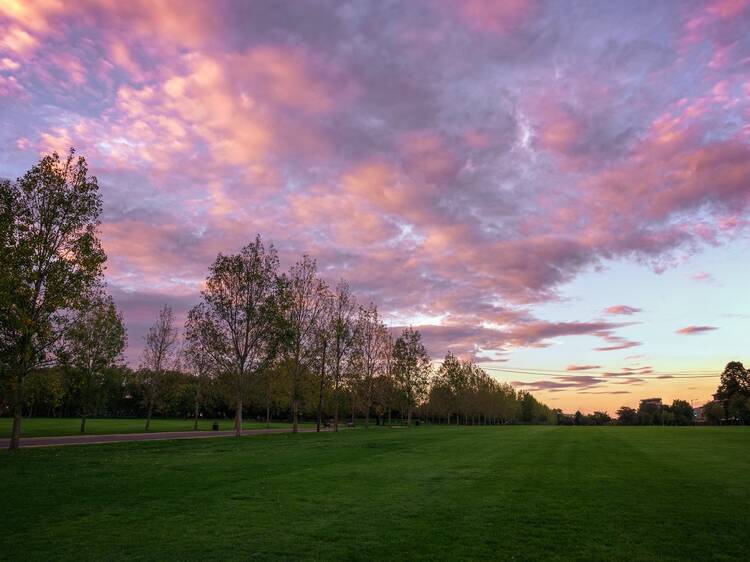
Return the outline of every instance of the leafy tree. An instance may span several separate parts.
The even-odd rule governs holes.
[[[332,350],[334,394],[334,431],[338,431],[339,421],[339,411],[341,400],[340,394],[342,374],[346,365],[347,359],[350,353],[354,335],[354,318],[357,306],[356,301],[352,295],[349,286],[342,280],[337,284],[334,295],[331,328],[333,332],[332,341]]]
[[[204,347],[206,342],[199,338],[187,337],[187,334],[185,345],[182,351],[184,358],[183,364],[192,378],[191,383],[189,387],[191,391],[193,400],[193,406],[194,430],[198,430],[198,424],[200,413],[200,409],[207,396],[207,391],[209,387],[216,370],[210,351]],[[186,335],[190,327],[189,322],[186,326]]]
[[[161,377],[165,370],[175,366],[176,355],[177,329],[174,324],[174,316],[171,307],[165,305],[160,311],[156,321],[149,330],[145,338],[145,346],[143,352],[143,382],[146,390],[145,394],[147,411],[145,430],[149,431],[155,402],[157,398],[157,390],[161,382]]]
[[[693,423],[694,415],[693,408],[690,403],[684,400],[675,399],[669,409],[669,411],[672,415],[674,425],[689,425]]]
[[[727,364],[721,376],[720,383],[714,398],[721,401],[724,407],[726,417],[736,418],[746,424],[750,423],[750,372],[744,368],[743,364],[736,361],[732,361]]]
[[[616,413],[618,417],[618,422],[622,425],[637,425],[639,420],[638,412],[634,409],[626,406],[622,406]]]
[[[323,421],[323,407],[324,393],[326,381],[326,371],[328,367],[329,357],[328,351],[329,351],[331,339],[334,335],[335,318],[334,307],[334,297],[329,291],[321,297],[323,304],[318,323],[318,338],[319,359],[318,357],[319,370],[317,416],[317,424],[316,431],[320,432]]]
[[[100,278],[106,258],[98,240],[97,231],[101,209],[101,198],[96,178],[89,175],[84,157],[75,158],[72,149],[64,160],[56,153],[44,157],[17,181],[0,181],[0,367],[10,386],[13,417],[10,448],[18,448],[21,426],[24,378],[32,371],[49,364],[53,351],[72,321],[72,312],[79,306],[82,297]]]
[[[577,425],[585,425],[584,417],[582,413],[580,411],[576,411],[574,417],[574,424]]]
[[[28,417],[41,414],[52,415],[56,409],[60,407],[67,396],[62,370],[56,366],[52,368],[34,371],[27,376],[24,381],[24,394],[25,404],[28,409]]]
[[[297,433],[302,394],[302,377],[313,369],[318,349],[318,338],[324,311],[328,305],[328,288],[324,282],[317,277],[316,261],[305,255],[302,260],[291,267],[288,275],[284,276],[282,308],[284,316],[285,341],[284,354],[290,369],[292,388],[293,431]]]
[[[715,425],[719,425],[725,416],[724,406],[718,401],[714,400],[707,403],[703,406],[703,416],[707,423]]]
[[[590,417],[592,424],[597,425],[607,425],[611,423],[611,418],[607,412],[595,411]]]
[[[423,344],[420,332],[409,327],[405,329],[396,341],[393,350],[393,371],[398,386],[404,398],[407,415],[407,424],[411,425],[413,410],[425,394],[429,381],[431,369],[429,359]]]
[[[354,367],[360,374],[360,393],[365,415],[365,428],[369,427],[370,414],[376,399],[376,379],[385,372],[385,355],[388,351],[388,341],[389,335],[387,329],[380,319],[377,309],[373,303],[366,307],[360,307],[357,317],[353,347],[353,359]]]
[[[280,337],[279,322],[279,299],[278,256],[272,244],[266,249],[259,234],[254,241],[243,248],[239,254],[231,255],[219,254],[211,268],[204,289],[201,293],[202,302],[189,312],[186,330],[186,341],[195,343],[209,353],[215,366],[227,376],[235,403],[235,431],[237,436],[241,435],[242,427],[243,403],[251,381],[270,367],[275,357]]]
[[[746,370],[741,362],[733,361],[727,364],[720,378],[720,383],[715,397],[720,400],[725,400],[737,394],[746,396],[750,396],[750,373]]]
[[[89,293],[75,319],[67,331],[61,348],[58,353],[61,362],[66,368],[67,378],[69,386],[78,397],[81,421],[80,432],[84,434],[87,415],[91,415],[101,397],[106,369],[110,367],[120,358],[127,342],[127,336],[122,317],[110,296],[104,295],[98,287]]]

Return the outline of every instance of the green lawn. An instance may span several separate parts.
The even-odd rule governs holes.
[[[421,427],[409,429],[372,429],[330,433],[133,443],[36,449],[0,453],[0,475],[4,519],[0,542],[0,557],[16,560],[221,560],[271,559],[378,560],[726,560],[747,559],[750,551],[750,431],[743,428],[650,428],[522,426],[459,428]]]
[[[36,437],[80,435],[80,418],[32,418],[22,420],[22,437]],[[140,433],[144,431],[145,419],[97,419],[93,418],[86,421],[86,434],[94,435],[99,434]],[[150,432],[187,431],[192,431],[194,427],[193,420],[152,418]],[[233,420],[220,420],[204,419],[199,421],[199,430],[210,430],[214,421],[218,421],[220,430],[233,430]],[[12,418],[0,418],[0,438],[10,438]],[[244,429],[254,429],[265,428],[267,424],[251,421],[246,421],[242,424]],[[270,427],[277,428],[289,428],[291,424],[273,422]]]

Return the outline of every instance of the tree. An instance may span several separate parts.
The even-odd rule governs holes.
[[[189,312],[186,330],[186,341],[193,341],[211,355],[212,362],[229,377],[231,390],[235,404],[235,434],[239,437],[242,431],[243,403],[251,381],[270,367],[275,357],[280,337],[279,311],[280,281],[277,274],[278,260],[275,248],[270,244],[267,250],[258,234],[255,241],[245,246],[239,254],[229,255],[219,254],[211,267],[204,289],[201,293],[202,302]]]
[[[684,400],[675,399],[670,407],[668,408],[673,417],[672,421],[676,425],[689,425],[693,423],[694,417],[693,408],[690,403]]]
[[[431,368],[428,357],[422,341],[420,332],[409,327],[405,329],[394,344],[393,354],[394,366],[393,364],[394,375],[400,390],[403,394],[407,416],[407,425],[411,425],[412,415],[413,410],[423,396],[428,386]]]
[[[292,388],[293,433],[298,431],[299,416],[302,390],[302,377],[312,369],[315,363],[320,325],[323,313],[327,305],[328,286],[317,277],[316,261],[305,254],[302,260],[291,267],[288,275],[284,276],[283,285],[284,295],[282,305],[284,320],[285,339],[284,354],[290,369]]]
[[[13,421],[10,449],[18,448],[21,428],[24,378],[33,370],[49,364],[53,349],[64,335],[72,320],[71,312],[79,306],[82,297],[101,276],[106,257],[98,239],[97,232],[102,204],[96,177],[89,176],[85,158],[75,158],[73,149],[64,160],[55,153],[44,157],[16,182],[0,181],[0,366],[11,387]]]
[[[385,369],[385,355],[388,351],[387,341],[389,337],[387,329],[380,319],[377,309],[373,303],[366,307],[360,307],[356,321],[353,342],[353,359],[354,367],[360,375],[359,382],[362,405],[365,412],[365,428],[369,427],[370,414],[376,397],[376,378],[382,375]]]
[[[634,408],[623,406],[615,412],[618,417],[618,422],[622,425],[637,425],[639,420],[638,412]]]
[[[145,431],[149,431],[155,401],[157,396],[157,389],[164,371],[169,368],[174,366],[175,354],[176,350],[175,346],[178,334],[174,322],[173,311],[167,304],[160,311],[156,321],[151,327],[145,337],[145,345],[143,353],[143,380],[146,392],[145,393],[147,413]]]
[[[326,372],[328,365],[329,357],[328,353],[331,339],[334,335],[333,330],[335,317],[334,314],[334,297],[328,292],[320,297],[324,300],[318,323],[318,340],[319,356],[318,360],[319,366],[318,402],[317,407],[317,422],[316,431],[320,433],[322,424],[324,391],[326,379]]]
[[[703,406],[703,416],[707,423],[715,425],[719,425],[724,417],[725,415],[724,406],[718,401],[714,400],[707,403]]]
[[[61,362],[66,368],[69,386],[78,396],[81,421],[80,432],[84,434],[87,415],[91,415],[100,397],[104,383],[105,370],[110,367],[119,359],[126,346],[127,336],[122,317],[110,296],[105,294],[97,287],[88,294],[77,315],[65,335],[62,348],[57,352]]]
[[[447,408],[446,414],[449,422],[452,414],[456,414],[456,424],[460,424],[460,417],[462,409],[462,402],[465,402],[466,389],[468,384],[467,371],[459,359],[448,351],[436,374],[436,379],[439,388],[444,388]]]
[[[212,357],[210,351],[203,346],[207,343],[199,338],[187,337],[190,325],[186,324],[186,338],[185,345],[182,351],[185,360],[184,366],[192,377],[191,388],[193,399],[193,404],[194,430],[198,430],[198,423],[201,406],[206,397],[206,391],[208,386],[215,371],[215,366],[212,361]]]
[[[595,425],[609,425],[611,422],[611,418],[607,412],[596,411],[590,416],[591,422]]]
[[[574,417],[574,424],[577,425],[585,425],[584,417],[582,413],[580,411],[576,411]]]
[[[332,341],[332,351],[334,392],[334,431],[338,431],[339,421],[339,411],[341,399],[340,393],[342,372],[351,348],[354,334],[354,317],[356,309],[356,302],[350,291],[349,286],[342,280],[337,284],[333,298],[332,325],[333,336]]]
[[[744,368],[743,364],[736,361],[732,361],[727,364],[721,376],[720,384],[715,395],[716,399],[721,401],[724,407],[726,418],[735,418],[746,424],[750,423],[750,372]]]

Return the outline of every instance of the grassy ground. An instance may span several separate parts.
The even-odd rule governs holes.
[[[750,553],[750,431],[740,428],[495,427],[379,429],[327,433],[66,447],[0,452],[0,475],[4,519],[0,542],[0,559],[77,560],[87,559],[190,560],[246,559],[447,560],[487,559],[520,560],[741,560]]]
[[[80,418],[32,418],[22,420],[22,437],[38,437],[80,435]],[[124,433],[140,433],[144,431],[145,419],[93,419],[86,420],[86,434],[97,435]],[[193,420],[153,418],[150,432],[187,431],[192,431],[194,427]],[[198,430],[210,430],[214,421],[218,421],[220,430],[233,430],[233,420],[222,420],[200,419]],[[0,438],[7,438],[11,436],[12,418],[0,418]],[[256,429],[265,428],[267,424],[251,421],[246,421],[242,424],[244,429]],[[292,427],[289,423],[272,423],[271,428],[283,428]]]

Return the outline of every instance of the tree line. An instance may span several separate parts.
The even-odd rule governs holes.
[[[11,448],[18,447],[23,414],[59,413],[80,415],[82,432],[90,415],[144,415],[147,431],[153,415],[233,415],[236,434],[241,434],[244,413],[264,410],[267,421],[273,413],[288,415],[296,432],[301,418],[313,416],[320,427],[330,417],[336,431],[343,415],[364,417],[364,424],[398,414],[408,425],[416,418],[448,423],[553,422],[553,412],[529,394],[495,382],[472,362],[461,362],[449,354],[435,374],[418,330],[407,328],[396,336],[387,328],[374,304],[359,304],[343,279],[332,287],[318,275],[316,261],[307,255],[284,272],[280,272],[277,250],[258,236],[235,254],[219,254],[210,269],[197,305],[190,310],[181,331],[169,306],[162,307],[145,338],[140,368],[133,370],[121,364],[128,339],[122,318],[103,281],[106,256],[98,238],[102,202],[96,178],[89,175],[85,159],[71,152],[63,159],[56,153],[44,157],[18,181],[0,180],[0,407],[13,416]]]

